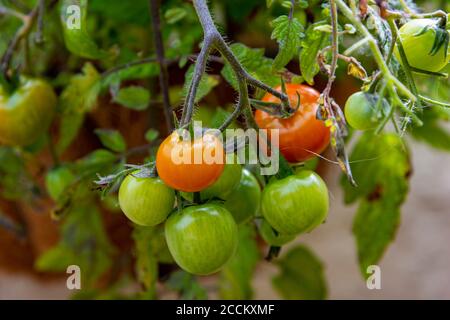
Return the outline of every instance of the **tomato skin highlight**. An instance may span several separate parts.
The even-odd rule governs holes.
[[[429,29],[425,32],[421,34],[422,30],[427,27],[429,28],[436,25],[436,20],[430,19],[413,19],[402,26],[399,30],[399,36],[409,65],[418,69],[434,72],[438,72],[444,68],[450,61],[449,48],[445,53],[445,45],[442,45],[440,49],[433,55],[431,53],[435,39],[436,31],[432,29]],[[396,47],[394,52],[398,60],[402,62],[398,47]],[[450,33],[447,29],[445,32]]]
[[[225,163],[224,152],[222,142],[215,136],[211,134],[205,134],[202,138],[192,141],[183,141],[177,131],[175,131],[162,142],[158,150],[156,158],[156,166],[159,176],[166,184],[174,189],[185,192],[197,192],[205,189],[213,184],[218,180],[224,169]],[[210,163],[204,163],[205,155],[212,154],[212,149],[222,153],[217,156],[222,158],[221,161]],[[192,160],[190,164],[185,162],[177,163],[172,155],[177,154],[180,150],[179,156],[184,157],[186,156]],[[201,163],[194,163],[195,154],[202,155]]]
[[[359,130],[368,130],[373,129],[377,127],[379,123],[376,107],[376,99],[374,95],[360,91],[351,95],[346,102],[344,111],[346,120],[349,125],[353,128]]]
[[[175,192],[167,186],[158,178],[138,178],[130,174],[125,178],[120,187],[119,192],[119,205],[126,216],[134,223],[143,226],[154,226],[162,223],[173,209],[175,201]]]
[[[280,139],[279,149],[288,162],[294,163],[303,162],[316,156],[324,151],[328,145],[330,140],[330,131],[323,121],[316,119],[317,110],[319,106],[318,101],[321,94],[313,88],[306,85],[298,84],[286,84],[286,91],[292,108],[296,108],[298,101],[297,93],[299,94],[301,103],[298,110],[290,117],[286,119],[281,119],[260,110],[256,110],[255,115],[255,120],[259,127],[263,129],[279,129]],[[280,100],[271,94],[267,93],[262,100],[265,102],[280,103]],[[277,87],[275,90],[282,92],[281,87]]]
[[[271,226],[278,232],[284,235],[294,235],[310,231],[319,225],[326,219],[329,208],[329,201],[328,190],[324,181],[315,173],[311,171],[305,170],[280,180],[273,181],[267,185],[263,192],[261,209],[264,217]]]
[[[296,238],[296,235],[286,235],[278,233],[275,233],[275,232],[271,225],[265,220],[263,220],[259,227],[259,233],[266,243],[272,246],[280,247],[290,242]]]
[[[237,226],[231,214],[221,205],[214,203],[210,203],[202,205],[188,207],[179,212],[174,212],[167,220],[165,224],[165,232],[167,244],[172,255],[177,264],[183,269],[193,274],[200,275],[206,275],[214,273],[220,270],[223,266],[233,255],[237,247],[238,235]]]
[[[255,216],[259,210],[261,199],[261,189],[257,180],[251,172],[244,168],[242,172],[240,183],[233,189],[224,204],[225,208],[231,213],[237,223],[245,223]]]
[[[46,81],[39,79],[34,79],[22,78],[19,88],[9,96],[0,85],[0,144],[12,146],[28,146],[37,140],[48,128],[53,118],[55,112],[57,101],[56,95],[52,87]]]

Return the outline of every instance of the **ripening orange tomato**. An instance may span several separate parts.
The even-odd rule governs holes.
[[[296,107],[298,103],[297,91],[300,97],[300,105],[297,111],[291,117],[284,119],[275,116],[261,110],[257,110],[255,114],[255,119],[259,127],[264,129],[279,129],[279,147],[280,151],[287,160],[292,163],[303,162],[323,152],[329,144],[330,138],[330,130],[323,121],[317,119],[316,115],[320,93],[313,88],[306,85],[298,84],[286,84],[286,92],[292,107]],[[280,99],[268,93],[261,99],[265,102],[280,103]],[[274,89],[281,92],[281,86]]]
[[[166,184],[174,189],[185,192],[198,192],[212,185],[220,176],[224,170],[225,162],[225,154],[222,142],[218,137],[213,134],[206,133],[200,138],[191,140],[183,138],[178,131],[175,131],[163,141],[158,150],[156,160],[156,166],[159,176]]]

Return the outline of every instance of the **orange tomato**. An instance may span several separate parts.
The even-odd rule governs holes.
[[[259,127],[264,129],[279,129],[279,147],[280,151],[287,160],[292,163],[303,162],[323,152],[329,144],[330,138],[330,131],[323,121],[316,119],[316,115],[320,93],[311,87],[300,84],[286,84],[286,90],[291,106],[296,107],[298,103],[297,91],[300,97],[300,105],[297,111],[293,115],[286,119],[278,118],[258,109],[255,114],[255,119]],[[264,102],[280,103],[280,99],[268,93],[263,98]],[[276,90],[281,92],[281,87],[277,87]],[[267,132],[270,136],[270,130]]]
[[[183,139],[179,132],[175,131],[163,141],[158,150],[156,160],[156,167],[160,178],[169,186],[177,190],[187,192],[198,192],[212,185],[221,175],[225,165],[225,154],[221,140],[213,134],[204,133],[203,137],[192,140]]]

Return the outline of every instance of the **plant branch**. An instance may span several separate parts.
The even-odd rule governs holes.
[[[190,122],[193,112],[195,100],[195,96],[202,76],[205,71],[209,54],[212,49],[218,50],[223,57],[230,65],[236,76],[238,82],[239,92],[239,100],[236,109],[224,123],[221,127],[223,131],[241,112],[245,112],[246,116],[247,122],[252,122],[252,116],[251,108],[248,96],[248,84],[260,88],[265,91],[270,93],[280,99],[284,108],[289,111],[293,111],[290,105],[288,97],[283,93],[277,91],[251,76],[243,67],[218,31],[213,21],[205,0],[194,0],[193,3],[204,32],[204,39],[201,51],[197,59],[193,75],[186,98],[182,118],[181,125],[184,126]]]
[[[352,11],[346,4],[343,0],[335,0],[338,7],[343,14],[356,28],[361,35],[366,38],[370,48],[375,60],[387,83],[387,87],[396,87],[400,93],[412,101],[416,101],[416,96],[400,81],[391,73],[379,48],[376,40],[366,28],[358,17],[353,15]]]
[[[160,89],[161,89],[164,107],[164,112],[166,123],[167,128],[169,132],[173,130],[173,120],[172,116],[170,99],[169,94],[169,89],[168,74],[167,65],[165,62],[165,53],[161,30],[160,11],[160,5],[159,0],[149,0],[150,13],[152,18],[153,38],[156,50],[157,60],[159,64],[160,68],[159,78],[160,82]]]
[[[37,15],[39,10],[39,3],[28,15],[24,16],[23,24],[16,33],[13,38],[10,42],[1,60],[0,65],[1,72],[4,74],[5,78],[8,78],[8,74],[7,74],[13,54],[22,39],[26,37],[30,32],[36,20]]]

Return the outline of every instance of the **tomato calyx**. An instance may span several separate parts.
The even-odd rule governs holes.
[[[250,99],[250,103],[254,108],[265,112],[275,117],[283,119],[287,119],[293,116],[299,109],[301,105],[300,96],[298,92],[296,92],[297,98],[298,96],[297,105],[293,107],[289,105],[287,108],[281,103],[271,102],[267,102],[255,99]]]

